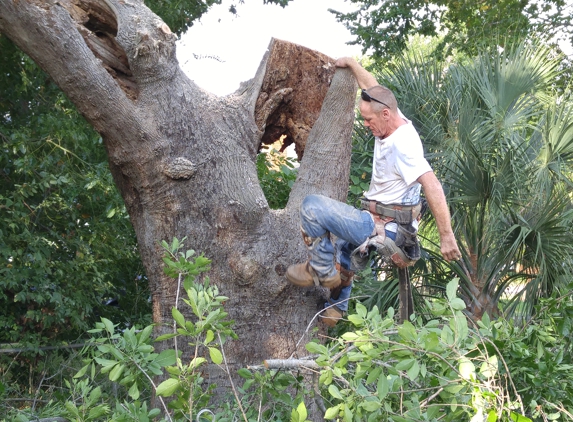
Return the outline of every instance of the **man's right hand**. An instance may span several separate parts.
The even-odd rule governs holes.
[[[371,74],[360,65],[356,60],[351,57],[343,57],[336,60],[335,65],[341,68],[350,68],[358,82],[359,86],[363,89],[367,89],[378,85],[378,83],[372,74]]]

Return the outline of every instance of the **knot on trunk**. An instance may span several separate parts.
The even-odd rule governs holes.
[[[163,23],[158,23],[156,26],[156,34],[151,34],[147,32],[138,32],[134,58],[161,54],[164,50],[166,56],[171,56],[174,49],[175,43],[177,37],[172,33],[167,25]]]
[[[167,163],[164,168],[163,173],[172,179],[176,180],[183,179],[189,179],[195,174],[196,170],[196,166],[189,160],[183,157],[178,157]]]

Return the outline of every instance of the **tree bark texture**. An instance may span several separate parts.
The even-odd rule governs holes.
[[[181,71],[175,56],[176,35],[139,0],[0,0],[0,30],[44,69],[101,135],[109,158],[109,166],[129,212],[151,288],[154,322],[172,322],[171,309],[175,304],[176,281],[164,275],[160,241],[186,237],[185,247],[203,253],[212,261],[211,280],[229,300],[225,307],[240,339],[225,344],[225,354],[233,369],[259,364],[265,359],[305,355],[308,323],[318,310],[317,304],[326,293],[318,288],[303,290],[291,287],[283,276],[289,265],[306,260],[306,252],[299,233],[299,205],[309,193],[320,193],[342,201],[346,196],[357,84],[348,69],[335,69],[333,59],[289,43],[273,39],[254,79],[243,83],[234,94],[220,98],[200,88]],[[288,204],[284,210],[270,210],[257,178],[255,159],[262,142],[268,142],[282,135],[297,145],[297,152],[304,155]],[[225,377],[213,370],[208,380],[225,384]],[[171,323],[157,327],[157,335],[173,330]],[[173,347],[170,341],[159,347]]]

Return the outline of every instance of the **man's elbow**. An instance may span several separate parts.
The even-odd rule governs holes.
[[[417,181],[425,188],[430,185],[437,183],[437,184],[441,185],[434,172],[433,171],[429,171],[425,173],[418,177]]]

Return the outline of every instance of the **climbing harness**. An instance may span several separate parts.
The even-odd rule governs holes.
[[[392,260],[394,264],[400,268],[405,268],[414,264],[420,257],[420,247],[415,228],[412,226],[412,222],[419,218],[424,205],[422,201],[417,204],[410,206],[390,204],[384,204],[362,198],[361,203],[361,208],[367,211],[372,215],[375,225],[373,232],[366,241],[352,252],[351,259],[354,266],[358,269],[363,269],[368,261],[369,254],[373,249],[379,254]],[[390,222],[397,223],[396,239],[394,240],[386,236],[385,227]]]

